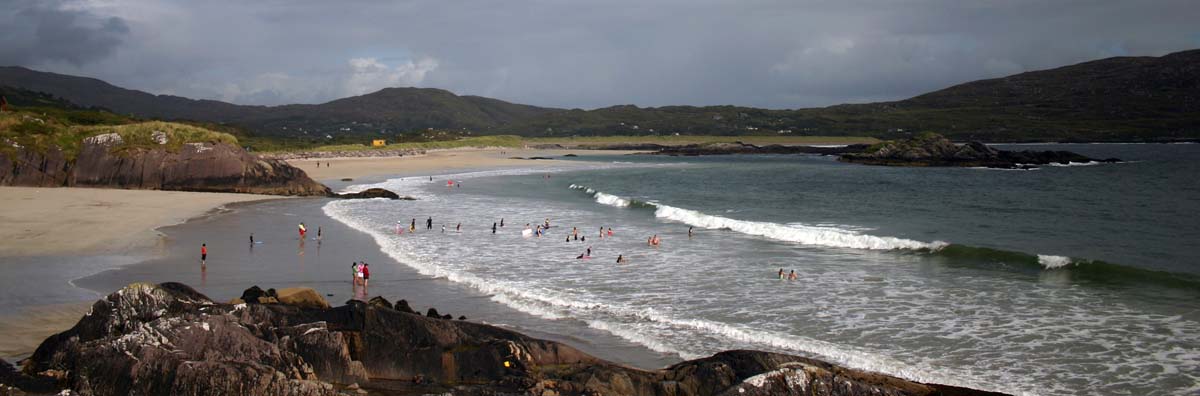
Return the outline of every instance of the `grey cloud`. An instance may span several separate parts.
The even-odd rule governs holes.
[[[175,3],[111,0],[95,7],[79,6],[74,24],[100,29],[105,17],[118,17],[113,34],[122,39],[120,56],[67,58],[63,49],[16,55],[22,47],[0,37],[0,53],[21,63],[58,72],[94,76],[129,88],[252,104],[313,103],[391,86],[419,85],[543,106],[591,108],[628,103],[646,106],[731,104],[778,108],[790,108],[900,99],[967,81],[1053,67],[1116,55],[1154,55],[1200,47],[1200,9],[1193,0],[1119,1],[1040,1],[966,2],[955,0],[841,1],[636,1],[632,0],[487,2],[233,2]],[[368,74],[355,59],[375,59]]]
[[[129,27],[123,19],[111,16],[101,16],[82,10],[64,8],[62,3],[50,1],[29,1],[13,3],[0,8],[0,59],[17,64],[34,65],[45,62],[59,61],[79,66],[110,56],[129,33]]]

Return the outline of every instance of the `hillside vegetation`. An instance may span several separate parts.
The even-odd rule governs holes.
[[[116,133],[122,138],[122,143],[114,149],[119,151],[142,148],[164,148],[170,151],[177,151],[186,143],[200,142],[227,143],[236,146],[240,143],[233,135],[186,124],[157,121],[138,121],[98,110],[50,108],[18,108],[0,114],[0,150],[10,153],[27,148],[43,154],[54,147],[62,151],[68,159],[73,159],[78,153],[84,139],[101,134]],[[166,137],[166,144],[159,144],[152,136],[159,131]]]
[[[428,88],[388,88],[372,93],[313,105],[247,106],[208,100],[197,100],[124,89],[95,79],[40,72],[18,67],[0,67],[0,87],[16,87],[66,101],[76,106],[105,108],[132,117],[192,121],[239,128],[246,144],[271,149],[308,149],[321,145],[356,143],[373,136],[396,141],[430,130],[452,131],[464,135],[516,135],[530,137],[711,135],[752,136],[865,136],[888,139],[910,137],[919,132],[934,131],[953,139],[998,142],[1037,141],[1168,141],[1200,139],[1200,49],[1153,57],[1116,57],[993,79],[973,81],[899,101],[788,110],[776,110],[734,106],[670,106],[651,108],[623,105],[590,110],[545,108],[474,96],[460,96],[444,90]],[[22,93],[32,101],[47,99]]]

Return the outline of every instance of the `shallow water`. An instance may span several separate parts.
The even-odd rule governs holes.
[[[825,156],[742,156],[694,158],[614,157],[600,169],[556,172],[511,170],[427,179],[392,180],[377,185],[421,198],[417,201],[334,201],[322,206],[327,215],[372,236],[385,255],[426,275],[446,279],[514,309],[557,322],[575,323],[682,359],[732,348],[750,348],[804,354],[913,379],[1018,393],[1075,394],[1185,394],[1197,392],[1200,367],[1200,256],[1190,247],[1200,236],[1193,214],[1200,208],[1200,189],[1192,178],[1200,168],[1200,148],[1194,145],[1071,145],[1049,147],[1132,161],[1124,164],[1043,168],[1035,171],[871,167],[838,163]],[[522,227],[548,219],[553,227],[541,238],[522,238]],[[799,281],[780,281],[774,276],[780,268],[799,272]],[[406,227],[415,218],[419,231],[397,234],[397,221]],[[587,241],[563,241],[574,226]],[[646,238],[657,233],[664,242],[657,248],[646,246]],[[600,239],[599,227],[613,227],[614,237]],[[465,180],[462,188],[446,188],[445,179]],[[493,234],[490,227],[502,217],[507,225]],[[591,260],[574,259],[591,246]],[[631,259],[627,265],[615,264],[618,253]],[[427,217],[434,218],[433,230],[423,229]]]

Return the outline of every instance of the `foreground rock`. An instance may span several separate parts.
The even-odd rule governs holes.
[[[883,375],[849,369],[806,358],[756,351],[730,351],[656,370],[640,370],[606,362],[559,343],[535,339],[500,328],[469,322],[429,317],[401,311],[383,299],[325,309],[310,300],[316,293],[292,292],[306,297],[302,306],[283,304],[219,304],[182,284],[133,284],[95,303],[90,313],[71,329],[46,339],[18,371],[0,370],[0,383],[36,392],[69,388],[84,394],[178,394],[330,395],[360,391],[373,394],[435,394],[487,395],[510,394],[553,395],[766,395],[789,394],[822,395],[988,395],[993,393],[939,385],[917,383]],[[262,301],[265,291],[248,290],[244,297]]]
[[[48,187],[91,187],[137,189],[267,194],[278,195],[325,196],[331,194],[328,188],[310,178],[301,170],[279,160],[258,158],[236,146],[222,143],[186,143],[177,152],[164,148],[115,150],[121,143],[119,134],[112,133],[85,138],[78,154],[72,161],[55,147],[43,153],[32,150],[20,150],[10,154],[0,151],[0,185]]]
[[[954,143],[940,135],[929,133],[905,141],[889,141],[874,145],[859,153],[847,153],[840,156],[839,161],[872,165],[899,166],[936,166],[981,167],[1013,169],[1029,169],[1048,164],[1077,164],[1099,162],[1105,163],[1120,162],[1119,159],[1112,158],[1100,160],[1067,151],[1010,151],[998,150],[979,142],[971,142],[960,145]]]

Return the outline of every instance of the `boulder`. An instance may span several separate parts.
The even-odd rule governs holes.
[[[400,199],[399,195],[391,191],[380,188],[369,188],[369,189],[355,193],[336,194],[336,197],[346,199],[370,199],[375,198]]]
[[[289,305],[307,309],[327,309],[331,307],[329,303],[318,293],[314,289],[305,287],[295,287],[293,288],[285,288],[278,291],[276,298],[281,304]]]
[[[401,312],[416,314],[416,311],[411,308],[408,303],[405,299],[401,299],[395,303],[394,308],[395,309]]]
[[[369,305],[381,307],[389,309],[394,309],[393,305],[385,298],[380,296],[376,296],[368,300],[367,304]]]

